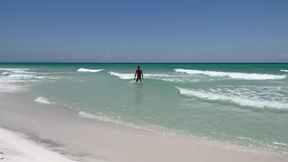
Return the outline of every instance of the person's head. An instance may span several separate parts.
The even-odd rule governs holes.
[[[137,69],[141,70],[140,69],[140,67],[141,66],[137,65]]]

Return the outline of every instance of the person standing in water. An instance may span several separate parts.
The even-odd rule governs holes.
[[[137,65],[137,67],[134,77],[134,81],[136,77],[136,82],[138,82],[138,80],[142,81],[143,77],[143,73],[139,65]]]

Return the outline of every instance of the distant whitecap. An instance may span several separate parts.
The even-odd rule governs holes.
[[[88,69],[84,68],[80,68],[76,71],[79,72],[93,72],[91,73],[99,72],[105,69]]]

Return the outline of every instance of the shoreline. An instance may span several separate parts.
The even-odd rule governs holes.
[[[77,113],[55,105],[44,105],[32,102],[26,102],[24,98],[17,100],[10,97],[14,96],[4,95],[0,97],[4,99],[0,103],[0,108],[1,112],[0,117],[0,126],[21,132],[27,135],[31,140],[46,146],[50,144],[50,149],[64,155],[73,160],[86,162],[105,161],[141,162],[150,161],[164,162],[185,161],[201,161],[205,162],[214,161],[249,161],[253,162],[274,161],[285,162],[288,158],[285,154],[262,150],[252,150],[249,147],[241,149],[237,146],[230,145],[226,147],[209,141],[205,142],[179,135],[170,135],[162,133],[143,130],[108,122],[79,117]]]
[[[10,130],[6,129],[0,127],[0,159],[1,161],[14,162],[40,162],[38,161],[45,162],[76,162],[69,159],[58,153],[49,150],[30,140],[26,138],[25,139],[25,135],[18,132],[14,132]]]

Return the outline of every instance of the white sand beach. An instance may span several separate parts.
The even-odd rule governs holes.
[[[68,159],[62,155],[55,152],[53,152],[42,147],[38,145],[33,141],[26,139],[23,134],[21,136],[18,131],[18,133],[10,131],[6,129],[0,128],[0,161],[11,162],[41,162],[39,161],[48,162],[72,162],[74,161]]]
[[[70,161],[96,162],[100,161],[107,162],[191,162],[210,162],[214,161],[229,162],[283,162],[288,160],[287,154],[268,151],[224,144],[220,142],[207,141],[175,134],[166,134],[159,131],[149,131],[97,120],[93,120],[86,118],[82,118],[75,112],[59,106],[26,102],[25,97],[15,100],[13,96],[1,96],[0,109],[0,122],[2,127],[26,134],[21,136],[4,129],[0,128],[0,140],[1,144],[0,149],[2,161],[24,162],[28,161],[55,162],[59,161],[63,162]]]

